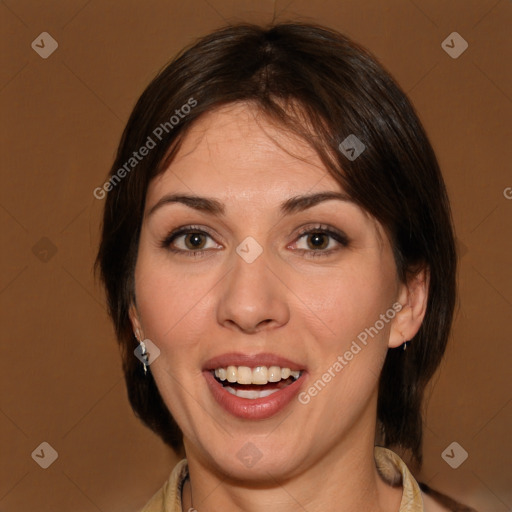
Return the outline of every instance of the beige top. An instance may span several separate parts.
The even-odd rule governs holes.
[[[403,488],[403,492],[399,512],[424,512],[422,495],[418,484],[401,458],[391,450],[381,447],[376,446],[374,452],[377,469],[386,482],[401,482]],[[182,512],[181,492],[183,484],[188,475],[188,469],[187,460],[183,458],[175,467],[168,480],[160,490],[156,493],[146,505],[141,512]]]

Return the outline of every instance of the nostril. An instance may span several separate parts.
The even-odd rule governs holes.
[[[260,327],[264,327],[273,322],[273,320],[271,319],[267,319],[262,321],[257,324],[256,329]]]

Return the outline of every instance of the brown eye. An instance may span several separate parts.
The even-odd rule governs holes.
[[[219,250],[222,249],[222,245],[216,243],[212,236],[205,231],[200,230],[195,226],[187,226],[178,229],[170,234],[159,243],[161,247],[172,252],[183,255],[188,255],[196,257],[204,255],[208,251],[215,249]]]
[[[309,248],[313,250],[324,249],[329,245],[329,237],[327,234],[319,232],[314,232],[307,235],[307,243]]]
[[[302,254],[312,256],[328,256],[333,254],[333,253],[349,246],[349,239],[342,231],[336,230],[327,226],[315,226],[308,230],[303,230],[294,244],[288,247],[302,251]]]
[[[203,249],[206,244],[206,238],[204,234],[200,233],[190,233],[184,236],[184,241],[185,245],[188,249],[193,250],[198,250]]]

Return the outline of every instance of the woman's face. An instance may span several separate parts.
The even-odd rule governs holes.
[[[399,283],[389,241],[380,224],[347,198],[310,147],[276,127],[247,105],[228,106],[200,118],[189,132],[174,162],[149,187],[136,267],[136,306],[131,309],[132,323],[161,351],[150,367],[165,403],[182,430],[188,458],[235,478],[267,478],[269,473],[282,478],[296,474],[322,460],[373,443],[378,379],[388,347],[403,343],[397,312],[406,299],[404,286]]]

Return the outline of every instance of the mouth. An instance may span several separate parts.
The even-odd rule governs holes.
[[[216,401],[225,411],[238,418],[255,420],[269,418],[277,414],[285,408],[299,392],[307,373],[305,368],[286,359],[269,354],[263,354],[252,356],[236,354],[228,354],[211,360],[204,368],[203,373],[211,393]]]
[[[293,383],[301,377],[303,371],[293,370],[287,367],[271,366],[259,366],[252,368],[245,366],[228,366],[216,368],[212,373],[217,382],[221,384],[226,391],[237,397],[251,400],[255,400],[267,397],[285,388]]]

